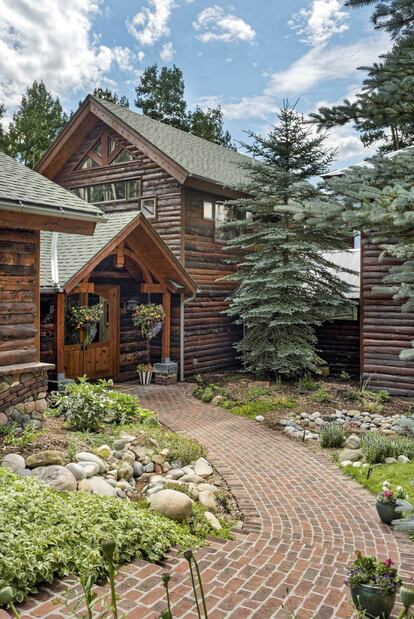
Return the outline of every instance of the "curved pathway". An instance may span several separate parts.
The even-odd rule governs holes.
[[[198,552],[205,586],[210,619],[230,618],[234,619],[280,617],[286,619],[291,611],[299,619],[348,619],[352,617],[352,608],[347,588],[343,583],[346,567],[352,560],[356,549],[383,559],[391,557],[400,568],[405,579],[412,576],[414,565],[414,544],[401,534],[395,534],[378,520],[372,496],[352,480],[345,477],[329,459],[253,421],[235,416],[222,409],[201,403],[191,396],[193,385],[180,384],[168,387],[152,386],[144,389],[123,384],[123,390],[136,394],[143,406],[157,410],[161,420],[173,430],[183,432],[197,439],[207,447],[209,460],[216,466],[231,488],[245,517],[243,530],[231,542],[214,542]],[[178,619],[195,616],[191,589],[185,560],[171,555],[163,568],[138,560],[120,569],[118,592],[123,594],[122,609],[130,619],[156,618],[165,607],[163,590],[160,584],[160,574],[167,569],[173,571],[171,586],[174,616]],[[62,585],[58,584],[25,602],[22,608],[23,618],[45,617],[52,619],[69,616],[51,598]],[[79,593],[75,586],[74,595]]]

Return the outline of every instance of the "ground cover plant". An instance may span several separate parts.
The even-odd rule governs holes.
[[[408,437],[393,436],[393,437],[386,436],[373,432],[369,432],[362,436],[361,445],[366,462],[370,464],[379,464],[383,462],[385,458],[390,457],[398,458],[401,454],[414,461],[414,440]]]
[[[58,493],[43,486],[33,479],[19,477],[4,469],[0,469],[0,504],[7,505],[7,509],[0,510],[0,537],[2,551],[0,555],[0,573],[2,578],[13,590],[15,599],[20,602],[42,582],[50,582],[56,577],[72,573],[80,575],[87,573],[99,578],[106,574],[105,565],[100,552],[100,545],[110,537],[117,544],[114,557],[117,564],[140,557],[153,561],[160,559],[174,544],[197,547],[203,542],[199,532],[205,532],[206,528],[197,527],[197,535],[192,534],[189,524],[181,525],[149,511],[142,504],[83,493]]]
[[[407,494],[407,501],[414,504],[414,487],[411,483],[414,478],[414,462],[406,464],[395,464],[375,466],[369,469],[365,468],[356,468],[352,466],[348,466],[343,469],[345,473],[353,478],[360,484],[369,490],[372,494],[376,496],[383,485],[384,480],[388,481],[393,487],[402,486]]]

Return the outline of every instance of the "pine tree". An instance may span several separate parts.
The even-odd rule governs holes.
[[[372,16],[372,20],[376,29],[383,29],[390,33],[395,38],[409,34],[412,30],[414,26],[414,4],[412,0],[346,0],[345,6],[356,8],[361,6],[376,5]]]
[[[402,261],[400,265],[390,267],[389,272],[383,279],[384,287],[377,288],[393,295],[395,300],[399,302],[404,313],[414,312],[414,212],[413,208],[414,198],[414,148],[408,148],[404,152],[391,156],[380,156],[368,160],[366,165],[350,167],[342,177],[334,177],[329,180],[329,184],[340,196],[345,197],[344,210],[348,217],[350,224],[356,228],[363,229],[367,237],[367,241],[379,245],[386,255],[395,257]],[[412,341],[413,350],[402,350],[400,357],[405,360],[414,360],[414,340]]]
[[[119,96],[109,89],[104,89],[100,87],[96,87],[93,92],[93,96],[108,101],[112,103],[117,104],[123,107],[129,108],[129,102],[126,96],[117,97]]]
[[[4,151],[6,147],[6,142],[5,144],[6,136],[5,131],[4,131],[2,123],[2,119],[6,110],[5,111],[5,106],[2,104],[0,104],[0,151]]]
[[[195,110],[190,115],[191,122],[190,131],[195,135],[220,145],[230,148],[234,148],[229,131],[223,129],[223,114],[221,106],[214,108],[208,108],[204,112],[198,105]]]
[[[13,116],[6,139],[6,151],[29,167],[35,167],[42,154],[51,144],[67,122],[67,117],[62,108],[58,98],[54,99],[47,90],[43,82],[35,82],[27,88],[26,93],[22,98],[21,105]]]
[[[139,85],[136,88],[136,95],[135,106],[142,110],[143,114],[160,121],[180,129],[189,130],[189,117],[187,111],[187,106],[184,96],[184,83],[182,71],[174,65],[173,68],[162,67],[160,72],[156,64],[146,68],[141,77]]]
[[[317,371],[320,361],[316,349],[315,327],[332,317],[347,304],[348,287],[339,277],[339,270],[323,252],[348,247],[350,233],[340,223],[342,207],[309,181],[314,177],[323,174],[332,161],[333,153],[324,147],[324,135],[314,136],[293,107],[286,103],[278,115],[278,122],[266,138],[249,131],[253,143],[244,145],[256,161],[246,164],[247,182],[243,189],[250,196],[230,202],[230,222],[225,226],[233,235],[227,242],[228,250],[239,252],[244,258],[239,262],[237,274],[230,278],[239,282],[239,286],[231,298],[227,313],[244,327],[244,335],[237,347],[248,369],[261,373],[271,372],[291,377],[303,371]]]
[[[361,70],[367,71],[368,75],[364,80],[361,92],[356,95],[355,101],[351,102],[345,98],[342,104],[330,107],[321,107],[318,112],[310,115],[321,130],[352,123],[361,134],[361,140],[366,147],[379,142],[380,146],[379,151],[384,152],[401,149],[414,143],[414,35],[410,35],[398,41],[390,52],[381,57],[382,61],[370,67],[362,67]]]

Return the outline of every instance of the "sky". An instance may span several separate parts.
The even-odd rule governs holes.
[[[323,105],[337,103],[345,97],[353,98],[358,91],[364,74],[356,67],[371,64],[391,46],[387,34],[373,31],[368,9],[351,10],[344,8],[342,0],[234,0],[230,3],[218,0],[0,0],[0,102],[6,106],[6,123],[19,104],[24,91],[35,79],[44,81],[49,90],[58,97],[67,111],[76,109],[79,101],[97,86],[108,88],[128,97],[133,110],[134,89],[144,68],[153,63],[170,66],[174,63],[183,70],[186,89],[185,95],[190,108],[222,105],[225,123],[236,142],[246,141],[246,129],[265,134],[276,120],[276,113],[283,100],[298,101],[296,109],[305,115]],[[370,154],[362,145],[352,126],[331,130],[326,144],[338,148],[336,168],[358,161]]]

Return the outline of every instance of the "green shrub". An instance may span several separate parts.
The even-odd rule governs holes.
[[[346,381],[350,380],[351,376],[350,375],[347,371],[343,370],[340,373],[339,377],[342,381]]]
[[[137,400],[134,396],[115,391],[108,388],[112,385],[112,381],[100,380],[96,383],[90,384],[84,376],[77,382],[69,383],[63,392],[54,393],[51,397],[51,401],[55,408],[50,414],[64,417],[72,428],[79,431],[88,431],[93,432],[98,430],[103,426],[104,422],[109,423],[122,424],[135,421],[141,423],[157,423],[154,413],[140,407]]]
[[[367,400],[364,396],[362,399],[362,406],[363,410],[369,413],[374,414],[379,414],[383,413],[384,409],[384,405],[379,402],[380,401],[376,401],[369,399]]]
[[[70,493],[58,493],[45,487],[33,478],[21,478],[4,469],[0,469],[0,504],[8,508],[0,510],[0,534],[1,538],[0,569],[1,578],[13,589],[15,600],[21,602],[31,593],[36,591],[36,585],[72,573],[79,575],[86,573],[98,577],[104,576],[106,570],[101,551],[101,544],[111,538],[116,544],[114,558],[116,565],[139,557],[154,561],[160,560],[174,543],[195,548],[202,543],[201,536],[193,536],[188,525],[180,525],[148,510],[137,503],[80,492]]]
[[[317,389],[318,385],[318,383],[314,380],[312,378],[309,374],[305,374],[304,376],[299,379],[296,383],[296,385],[297,389],[301,392],[313,391]]]
[[[344,396],[347,400],[351,401],[355,401],[360,400],[361,396],[361,394],[359,390],[353,387],[348,387],[344,392]]]
[[[343,445],[345,438],[344,431],[342,425],[335,422],[330,422],[332,423],[327,423],[322,426],[320,432],[320,444],[322,448],[339,448]]]
[[[202,445],[196,440],[181,434],[170,431],[161,426],[157,427],[146,428],[145,433],[155,439],[161,450],[166,448],[170,450],[170,455],[168,457],[169,461],[180,460],[184,466],[185,465],[201,457],[206,455],[206,451]],[[130,427],[130,428],[133,433],[134,429]]]
[[[362,436],[361,446],[367,463],[374,464],[382,463],[386,457],[393,457],[395,446],[389,438],[377,432],[368,432]]]
[[[322,403],[326,403],[330,401],[331,397],[331,395],[329,391],[323,387],[321,387],[312,395],[312,399],[316,402]]]

